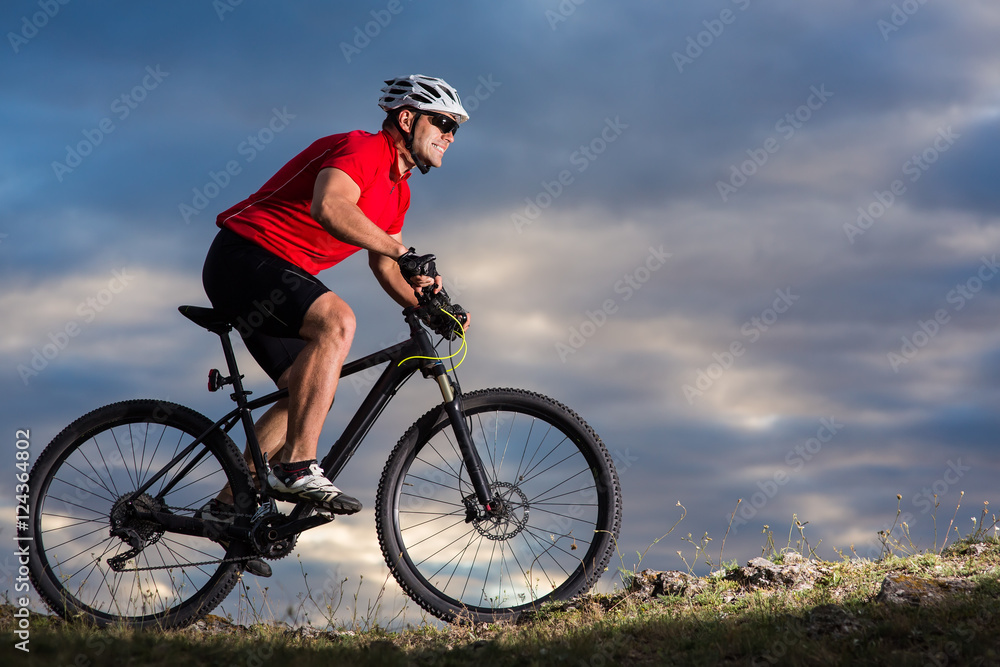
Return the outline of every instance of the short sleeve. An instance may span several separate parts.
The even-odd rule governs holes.
[[[375,182],[380,163],[380,152],[373,143],[378,141],[378,135],[363,136],[352,132],[345,137],[344,144],[322,163],[321,168],[337,168],[349,175],[363,192]]]

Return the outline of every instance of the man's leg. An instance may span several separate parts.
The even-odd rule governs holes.
[[[349,306],[334,293],[329,292],[316,299],[308,309],[299,334],[307,343],[288,370],[289,404],[285,448],[282,453],[284,461],[297,462],[316,458],[319,438],[327,415],[332,405],[343,363],[349,351],[355,329],[355,317]]]
[[[268,462],[272,464],[277,461],[285,442],[288,418],[288,399],[282,399],[271,406],[264,414],[259,417],[254,426],[256,435],[262,454],[267,456]],[[219,501],[228,504],[233,504],[234,500],[230,485],[227,483],[217,497]],[[243,454],[255,482],[256,478],[255,467],[248,447]],[[277,384],[279,388],[287,387],[287,370]],[[287,461],[286,456],[281,459]]]
[[[289,387],[290,396],[272,405],[255,423],[255,431],[261,450],[271,464],[303,461],[317,458],[318,440],[334,397],[342,365],[352,343],[355,324],[354,316],[349,306],[331,291],[316,299],[307,311],[300,333],[306,345],[276,383],[279,388]],[[218,500],[231,504],[234,500],[228,484],[219,495]],[[243,454],[252,473],[255,469],[248,450]],[[290,405],[296,406],[294,419],[289,419]],[[298,447],[285,447],[287,442],[298,443]]]
[[[358,500],[344,494],[326,478],[316,462],[318,442],[326,417],[332,405],[342,367],[354,336],[355,320],[350,307],[332,292],[327,292],[316,299],[309,307],[299,333],[305,344],[288,370],[289,405],[286,441],[282,453],[282,464],[273,466],[269,480],[271,487],[282,494],[309,501],[334,513],[349,514],[359,511],[362,507]]]

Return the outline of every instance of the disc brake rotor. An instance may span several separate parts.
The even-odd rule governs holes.
[[[527,497],[516,485],[506,482],[494,482],[491,487],[497,506],[488,511],[481,513],[472,520],[472,524],[478,532],[489,540],[498,541],[509,540],[521,532],[527,524],[530,509]]]

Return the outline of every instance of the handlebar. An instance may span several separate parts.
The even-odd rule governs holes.
[[[464,325],[468,319],[466,311],[459,304],[453,304],[443,287],[435,293],[434,286],[428,286],[419,291],[416,313],[421,321],[434,331],[450,341],[464,334]],[[402,273],[408,280],[412,277],[420,275],[435,279],[438,275],[435,262],[436,258],[434,254],[418,255],[411,247],[398,261]]]
[[[427,326],[440,335],[451,341],[464,334],[464,325],[468,319],[466,311],[459,304],[453,304],[444,288],[434,294],[432,286],[423,289],[422,293],[418,296],[418,304],[417,315]]]

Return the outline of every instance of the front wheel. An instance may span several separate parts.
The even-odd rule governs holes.
[[[380,482],[375,513],[382,552],[399,585],[423,608],[445,620],[463,619],[478,622],[509,620],[548,601],[568,599],[590,589],[605,570],[620,532],[622,505],[619,481],[609,454],[595,432],[570,409],[547,397],[516,389],[486,389],[461,396],[461,407],[482,463],[487,482],[499,505],[490,513],[481,512],[447,414],[441,405],[421,417],[403,436],[389,458]]]

